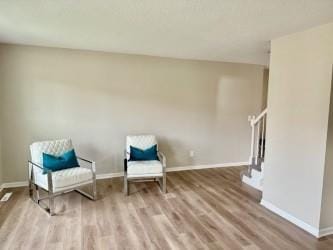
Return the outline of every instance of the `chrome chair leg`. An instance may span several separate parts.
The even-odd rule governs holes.
[[[97,188],[96,184],[97,186],[96,181],[96,169],[95,162],[92,162],[92,167],[93,177],[92,188],[92,192],[93,200],[96,200],[97,198]]]
[[[35,185],[35,193],[36,195],[35,200],[37,204],[39,204],[40,196],[39,188],[38,185]]]
[[[166,175],[164,172],[163,177],[163,191],[162,189],[163,193],[167,193],[166,185],[168,184],[166,184],[167,178],[166,180]]]
[[[33,196],[33,189],[32,185],[33,185],[31,181],[29,179],[29,196],[32,200]]]
[[[51,171],[48,171],[47,173],[48,185],[48,189],[49,203],[49,207],[48,209],[51,216],[55,214],[54,209],[54,205],[53,188],[53,184],[52,175]]]
[[[32,167],[30,163],[28,165],[28,182],[29,180],[28,184],[29,192],[29,196],[31,199],[33,195],[32,182]]]
[[[166,187],[166,174],[163,174],[163,176],[158,178],[158,182],[161,192],[165,194],[167,192]]]
[[[92,192],[93,200],[97,200],[97,196],[96,185],[96,180],[92,185]]]
[[[49,192],[49,196],[51,196],[49,199],[49,212],[51,216],[55,215],[54,199],[52,192]]]
[[[86,193],[85,191],[78,189],[73,190],[79,193],[87,198],[91,200],[96,200],[96,199],[93,194]]]
[[[124,176],[124,191],[125,195],[127,195],[128,197],[129,193],[129,187],[128,183],[129,185],[127,178],[126,173]]]

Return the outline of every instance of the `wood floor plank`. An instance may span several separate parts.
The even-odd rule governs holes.
[[[193,187],[199,195],[203,197],[203,199],[207,202],[220,214],[233,225],[242,233],[248,236],[251,240],[255,241],[257,245],[263,249],[274,249],[274,244],[270,243],[268,239],[266,239],[265,235],[261,235],[255,230],[255,225],[251,225],[251,226],[247,224],[236,216],[233,212],[226,207],[223,206],[223,201],[219,203],[215,202],[220,200],[220,197],[213,193],[208,192],[210,191],[205,190],[205,186],[202,186],[200,189]],[[183,181],[191,185],[190,179],[193,178],[190,173],[186,173],[186,178],[183,178]],[[251,227],[254,227],[252,231]]]
[[[328,236],[319,240],[268,210],[260,205],[261,193],[240,182],[240,172],[245,168],[239,167],[185,171],[168,173],[167,177],[168,185],[168,194],[163,194],[156,183],[150,182],[130,183],[131,196],[126,196],[122,193],[123,185],[122,178],[107,179],[98,181],[98,200],[94,202],[74,192],[55,198],[57,216],[50,217],[28,198],[28,188],[15,188],[2,191],[12,191],[13,195],[8,202],[0,203],[0,249],[71,249],[188,249],[244,249],[248,250],[269,249],[333,249],[333,236]]]

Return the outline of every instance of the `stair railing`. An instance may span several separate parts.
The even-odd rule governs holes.
[[[265,145],[266,131],[266,127],[267,107],[264,111],[256,117],[255,116],[251,117],[250,121],[251,129],[251,151],[250,155],[248,172],[248,176],[251,176],[251,170],[254,169],[261,170],[261,165],[264,161],[265,153]]]

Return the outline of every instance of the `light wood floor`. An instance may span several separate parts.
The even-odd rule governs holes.
[[[139,183],[131,184],[132,195],[125,197],[122,193],[122,178],[98,181],[98,189],[99,199],[95,202],[89,200],[74,192],[65,195],[56,199],[56,208],[57,216],[50,217],[33,203],[28,197],[27,188],[19,188],[11,189],[14,193],[12,198],[7,203],[0,203],[0,249],[181,249],[333,249],[333,237],[327,237],[319,240],[270,212],[259,205],[260,193],[248,187],[240,182],[239,174],[242,168],[221,168],[213,169],[188,171],[168,173],[168,195],[161,194],[156,183]]]

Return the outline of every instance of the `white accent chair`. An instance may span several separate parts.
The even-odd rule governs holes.
[[[54,197],[72,191],[76,191],[89,198],[89,199],[96,200],[96,175],[95,162],[93,161],[87,160],[77,156],[77,158],[80,164],[80,167],[71,168],[53,172],[48,169],[46,174],[43,174],[43,153],[59,156],[73,148],[71,139],[61,139],[59,140],[36,142],[30,145],[31,159],[28,163],[29,171],[29,194],[32,199],[46,211],[51,215],[55,215],[54,208]],[[78,188],[89,184],[91,187],[91,195]],[[47,192],[46,196],[40,198],[39,187]],[[41,204],[44,200],[48,200],[48,206]]]
[[[129,195],[129,182],[137,180],[153,180],[158,181],[161,189],[163,193],[167,193],[166,184],[166,159],[163,153],[158,151],[158,155],[159,160],[143,161],[129,161],[130,157],[130,146],[138,148],[144,150],[156,145],[158,150],[158,144],[155,135],[138,135],[134,136],[126,136],[126,148],[124,160],[124,191],[126,195]]]

